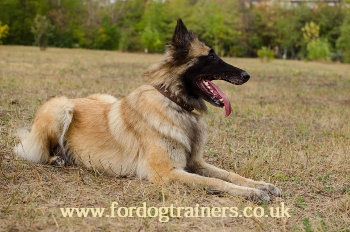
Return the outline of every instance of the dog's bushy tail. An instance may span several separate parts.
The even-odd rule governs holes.
[[[21,129],[17,130],[17,135],[22,141],[14,147],[14,151],[17,155],[19,157],[23,159],[38,163],[47,163],[50,158],[50,150],[58,146],[64,151],[64,144],[65,136],[73,117],[74,103],[65,97],[57,97],[51,99],[40,107],[34,120],[31,130]]]

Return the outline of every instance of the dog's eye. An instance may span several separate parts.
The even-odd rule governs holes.
[[[215,58],[214,54],[209,54],[208,57],[209,59],[214,60]]]

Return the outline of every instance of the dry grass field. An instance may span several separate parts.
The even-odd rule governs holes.
[[[230,117],[224,118],[224,110],[210,106],[206,119],[208,131],[208,140],[205,149],[205,158],[211,163],[228,170],[232,170],[247,177],[273,183],[282,189],[283,195],[271,203],[259,205],[265,208],[279,206],[282,201],[289,208],[290,218],[244,218],[221,217],[217,218],[171,218],[169,222],[162,223],[156,218],[106,218],[80,217],[64,218],[59,207],[110,207],[111,202],[117,201],[121,207],[140,206],[144,201],[149,206],[186,206],[233,207],[260,206],[255,203],[225,194],[210,193],[204,189],[178,184],[160,186],[134,178],[119,178],[106,176],[78,167],[61,168],[36,164],[16,159],[11,149],[18,140],[13,136],[16,128],[30,125],[35,112],[39,105],[53,96],[64,95],[71,97],[83,97],[95,92],[111,94],[119,98],[125,95],[143,83],[142,74],[149,65],[160,60],[162,56],[101,51],[61,49],[51,48],[44,52],[35,47],[0,46],[0,231],[213,231],[350,231],[350,66],[342,64],[276,60],[266,64],[256,59],[224,59],[230,63],[247,70],[253,77],[243,86],[232,86],[223,82],[216,82],[224,91],[231,101],[233,111]]]

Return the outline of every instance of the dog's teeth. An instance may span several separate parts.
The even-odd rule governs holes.
[[[203,82],[210,92],[213,93],[213,91],[211,87],[212,86],[210,86],[208,81],[203,81]]]
[[[224,102],[223,98],[222,98],[220,99],[219,100],[219,101]]]

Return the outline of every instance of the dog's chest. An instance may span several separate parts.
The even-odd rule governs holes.
[[[188,153],[187,153],[185,148],[181,145],[175,141],[173,140],[166,139],[164,142],[165,143],[166,151],[166,152],[171,160],[172,160],[173,165],[177,168],[182,168],[186,167]]]
[[[192,116],[181,123],[181,136],[174,137],[170,136],[165,139],[164,141],[167,153],[177,168],[185,168],[188,161],[190,159],[202,152],[203,147],[205,142],[205,125],[203,121],[198,117]]]

